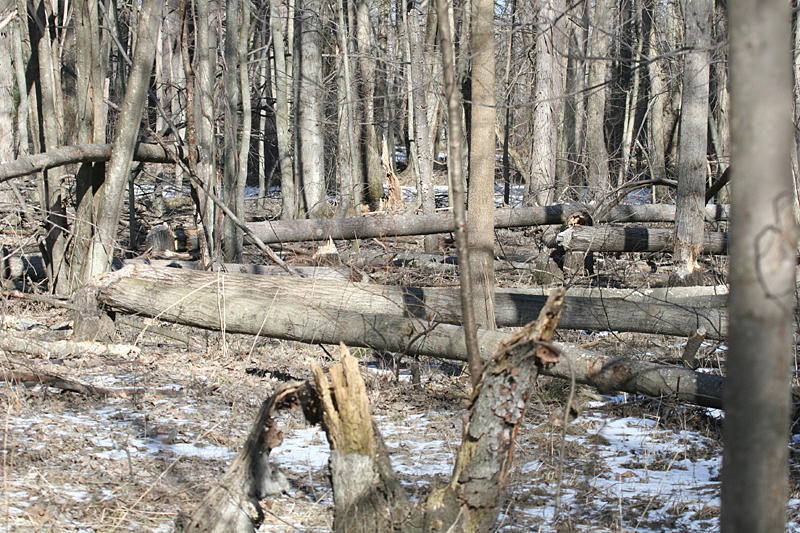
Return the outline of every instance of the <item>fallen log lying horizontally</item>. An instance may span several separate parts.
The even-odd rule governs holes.
[[[626,252],[672,252],[674,244],[674,231],[669,229],[634,227],[602,226],[573,226],[559,233],[548,242],[548,246],[560,246],[569,251]],[[705,232],[703,238],[703,245],[702,254],[727,254],[728,246],[728,239],[727,232]]]
[[[86,144],[60,147],[44,153],[28,155],[7,163],[0,164],[0,183],[12,178],[30,174],[51,168],[79,162],[86,162],[109,161],[111,154],[111,144]],[[172,163],[173,161],[162,147],[158,145],[141,143],[136,146],[133,157],[135,161],[162,163]]]
[[[356,313],[343,308],[322,306],[315,300],[283,299],[276,290],[266,295],[254,287],[255,278],[238,275],[191,272],[195,276],[205,276],[202,284],[188,286],[174,278],[169,283],[164,279],[175,274],[139,265],[132,265],[97,278],[84,290],[96,292],[97,302],[105,309],[154,317],[161,320],[214,330],[224,327],[227,332],[266,336],[310,343],[334,344],[340,343],[402,353],[426,355],[463,361],[467,357],[462,327],[418,318],[413,314],[406,316],[372,313]],[[722,378],[677,367],[667,367],[648,362],[615,358],[567,344],[559,346],[564,355],[547,373],[567,380],[574,373],[576,380],[606,390],[617,390],[659,396],[673,396],[680,400],[713,407],[721,407]],[[478,330],[478,337],[482,354],[489,356],[508,334],[496,331]],[[408,302],[419,301],[412,293],[407,293]],[[375,303],[382,298],[378,292]]]
[[[387,215],[334,219],[287,220],[248,223],[249,228],[266,244],[285,242],[314,241],[333,239],[359,239],[445,233],[455,231],[455,226],[452,213],[441,213],[433,215]],[[495,210],[495,228],[503,228],[563,224],[570,213],[575,211],[575,206],[565,205],[520,208],[505,208]],[[623,205],[612,208],[599,222],[639,222],[674,221],[675,206],[655,205]],[[725,206],[710,205],[705,207],[707,219],[718,220],[727,218],[729,209]]]
[[[193,293],[193,305],[201,305],[207,314],[218,314],[220,280],[224,281],[225,314],[235,313],[251,320],[250,328],[257,331],[260,326],[257,316],[261,309],[277,306],[300,315],[310,308],[337,314],[343,312],[365,315],[388,315],[461,325],[460,298],[457,287],[422,287],[361,284],[332,280],[234,274],[220,274],[172,268],[158,268],[140,264],[123,267],[114,286],[113,297],[150,302],[158,311],[170,305],[180,305],[179,299],[185,290]],[[670,293],[663,289],[656,289],[657,297],[597,289],[569,289],[560,322],[560,328],[595,331],[623,331],[690,336],[700,327],[706,328],[708,339],[725,339],[729,325],[725,306],[708,307],[706,293],[695,297],[683,296],[676,305],[670,302]],[[526,324],[537,317],[546,299],[543,289],[514,289],[500,288],[495,290],[495,314],[498,327],[517,327]],[[608,297],[609,294],[628,295],[624,298]],[[229,304],[236,299],[236,306]]]

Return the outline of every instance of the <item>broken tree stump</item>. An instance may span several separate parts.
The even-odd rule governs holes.
[[[197,533],[254,533],[263,520],[263,513],[259,501],[269,496],[279,495],[289,489],[288,481],[280,470],[269,462],[270,451],[282,443],[282,435],[274,420],[275,411],[290,408],[308,396],[308,383],[297,383],[288,385],[263,402],[245,443],[229,469],[218,484],[210,490],[185,524],[181,523],[176,524],[176,530]],[[306,401],[306,418],[316,423],[315,415],[310,402]]]

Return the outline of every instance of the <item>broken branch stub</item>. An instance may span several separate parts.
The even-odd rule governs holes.
[[[465,426],[452,478],[447,486],[433,492],[425,504],[425,528],[434,531],[450,531],[475,532],[491,530],[496,522],[499,510],[498,503],[505,487],[512,462],[515,438],[524,414],[529,392],[541,366],[558,359],[558,353],[551,351],[550,344],[559,319],[565,296],[564,288],[553,290],[536,322],[528,325],[500,346],[487,366],[474,393],[468,421]]]
[[[310,392],[308,383],[294,383],[281,389],[263,403],[243,447],[219,483],[208,492],[186,524],[176,524],[176,531],[212,533],[254,533],[263,520],[263,512],[258,501],[268,496],[281,494],[290,488],[284,474],[269,462],[270,451],[282,443],[282,434],[277,427],[273,416],[276,411],[293,407],[299,403],[303,408],[306,418],[313,423],[318,422],[318,409],[315,402],[316,394]]]

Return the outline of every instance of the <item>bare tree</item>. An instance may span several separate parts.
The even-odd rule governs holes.
[[[537,5],[537,26],[535,70],[536,74],[535,95],[533,115],[533,136],[531,140],[532,152],[532,167],[528,183],[527,200],[528,205],[550,205],[556,197],[556,179],[558,134],[563,105],[563,79],[562,58],[564,53],[566,17],[564,17],[565,6],[563,0],[538,0]]]
[[[613,32],[613,15],[614,6],[611,0],[597,0],[590,14],[589,54],[592,58],[588,67],[588,82],[586,102],[586,133],[585,141],[586,151],[587,183],[594,195],[607,191],[610,186],[609,168],[604,127],[605,121],[609,57]]]
[[[711,18],[713,7],[711,0],[684,0],[683,5],[685,20],[685,42],[688,50],[684,58],[683,87],[682,95],[678,174],[678,192],[676,204],[675,246],[673,259],[677,267],[677,277],[684,278],[700,269],[698,261],[702,248],[704,218],[708,112]]]
[[[728,353],[726,382],[721,526],[723,531],[761,532],[785,530],[788,489],[788,444],[791,412],[791,357],[793,346],[794,293],[798,229],[794,216],[790,167],[791,123],[786,111],[791,104],[791,76],[789,50],[791,19],[790,4],[774,0],[757,4],[740,0],[730,2],[731,48],[730,52],[732,127],[733,208],[731,254],[730,348]]]
[[[123,202],[123,192],[127,183],[134,149],[138,135],[154,61],[157,37],[163,3],[156,0],[143,0],[141,13],[137,31],[137,41],[129,80],[113,143],[112,152],[105,181],[101,190],[97,209],[95,213],[96,227],[88,253],[91,273],[95,275],[106,271],[110,268],[115,246],[115,237]]]
[[[284,42],[283,19],[281,15],[281,0],[270,0],[270,31],[272,35],[273,59],[274,63],[275,105],[275,113],[278,168],[280,172],[281,194],[281,217],[285,219],[292,219],[297,217],[297,194],[292,163],[289,107],[290,77],[286,57],[286,47]]]
[[[467,234],[472,285],[471,287],[476,325],[491,329],[495,329],[494,304],[494,221],[495,141],[496,109],[495,105],[494,0],[473,0],[471,41],[472,57],[471,80],[471,114],[472,132],[470,140],[469,166],[468,221],[469,230]]]
[[[295,139],[298,147],[297,172],[302,184],[303,199],[308,216],[314,218],[325,214],[327,210],[324,164],[324,105],[322,47],[323,26],[321,18],[325,4],[319,0],[304,0],[297,6],[296,23],[300,38],[296,44],[296,57],[300,57],[296,74],[299,85],[298,90]]]

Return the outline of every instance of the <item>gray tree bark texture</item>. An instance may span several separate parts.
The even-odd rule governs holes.
[[[677,267],[676,273],[681,279],[700,269],[698,259],[703,249],[703,210],[705,202],[705,185],[707,161],[707,143],[711,24],[714,3],[710,0],[681,0],[685,19],[685,45],[688,50],[684,57],[678,168],[679,177],[676,204],[676,218],[673,260]]]
[[[298,316],[307,308],[326,309],[339,312],[402,317],[453,324],[462,324],[459,290],[452,287],[425,287],[360,284],[330,279],[316,279],[312,285],[305,279],[264,275],[246,275],[226,274],[226,289],[234,297],[252,295],[236,313],[254,313],[273,302],[296,307]],[[697,287],[687,296],[677,292],[678,288],[658,289],[651,295],[624,290],[602,289],[569,289],[560,324],[560,328],[596,331],[625,331],[690,336],[700,327],[706,328],[708,339],[727,339],[728,325],[725,295],[714,297],[710,291],[718,291],[718,287]],[[216,278],[217,274],[178,268],[158,268],[138,264],[124,267],[132,281],[119,281],[120,290],[137,291],[133,287],[136,280],[145,280],[149,285],[163,284],[160,290],[169,291],[181,286],[203,293],[200,303],[215,296],[215,285],[203,288]],[[498,327],[520,327],[538,316],[548,293],[543,289],[495,289]],[[248,328],[257,331],[261,324],[254,321]],[[166,307],[169,303],[160,297],[156,299]]]
[[[281,193],[281,219],[294,219],[297,215],[297,193],[293,173],[293,161],[291,149],[289,98],[290,87],[286,59],[286,47],[284,41],[283,20],[281,16],[281,4],[279,0],[270,0],[270,30],[272,37],[273,56],[275,76],[275,119],[278,165],[280,173]]]
[[[299,66],[299,100],[296,104],[297,114],[297,129],[295,133],[299,157],[296,161],[298,175],[302,182],[302,192],[306,213],[311,218],[318,218],[327,212],[324,159],[324,89],[322,55],[322,20],[324,5],[320,0],[303,0],[298,2],[296,23],[300,37],[298,44]]]
[[[793,210],[790,152],[793,128],[790,116],[792,81],[790,49],[791,7],[788,3],[770,0],[756,4],[742,0],[730,2],[731,135],[732,179],[734,210],[731,231],[731,335],[727,366],[729,385],[725,398],[724,452],[722,473],[721,526],[723,531],[771,532],[785,530],[789,475],[788,452],[792,377],[794,285],[797,252],[798,230]]]
[[[556,170],[559,122],[562,115],[563,76],[561,61],[565,51],[567,17],[564,16],[565,8],[563,0],[539,0],[535,2],[538,13],[536,23],[538,30],[536,38],[536,67],[535,106],[533,110],[532,162],[531,175],[528,181],[527,201],[529,205],[550,205],[556,198]]]
[[[420,318],[420,312],[413,310],[421,298],[402,293],[402,304],[390,302],[382,304],[383,310],[402,307],[403,311],[387,314],[375,313],[376,306],[386,298],[376,294],[365,302],[370,309],[367,313],[355,312],[343,304],[325,305],[324,299],[315,295],[305,298],[277,298],[274,291],[252,289],[259,282],[251,276],[225,274],[225,298],[217,294],[217,274],[153,268],[142,265],[129,265],[118,271],[100,276],[86,290],[97,291],[96,301],[106,309],[151,317],[201,328],[219,330],[221,316],[227,332],[260,335],[312,343],[336,344],[342,341],[349,346],[361,346],[401,353],[426,355],[463,361],[467,359],[463,328]],[[630,359],[618,359],[571,345],[562,345],[564,360],[546,371],[551,375],[569,380],[574,371],[577,381],[608,390],[617,390],[659,396],[674,396],[680,400],[716,407],[721,406],[722,378],[685,369]],[[481,353],[484,358],[495,351],[505,333],[479,329],[477,335]],[[710,331],[719,330],[720,322],[710,327],[706,318],[696,323]],[[185,282],[189,277],[203,281],[205,288]],[[698,316],[714,316],[707,310],[697,309]],[[313,285],[320,286],[327,281],[319,280]]]
[[[604,127],[604,121],[606,105],[608,69],[608,57],[611,51],[611,35],[615,34],[612,25],[615,19],[612,15],[614,3],[609,0],[598,0],[590,11],[591,31],[589,39],[589,55],[594,59],[589,62],[588,73],[586,105],[586,132],[585,137],[587,174],[586,179],[591,194],[596,196],[605,194],[611,187]]]
[[[494,0],[474,0],[472,4],[471,31],[471,97],[471,131],[469,155],[469,178],[467,222],[468,228],[466,236],[469,253],[472,308],[474,312],[475,323],[479,327],[495,329],[493,293],[495,281],[494,264],[494,227],[495,139],[496,111],[495,100],[495,67]]]
[[[429,215],[387,215],[338,219],[256,222],[248,224],[252,231],[265,243],[309,241],[390,237],[454,232],[455,228],[453,215],[448,213]],[[557,225],[564,224],[568,216],[575,211],[575,207],[568,204],[536,207],[495,209],[494,214],[494,228],[505,228],[541,225]],[[662,222],[674,220],[675,207],[663,204],[644,205],[620,205],[613,208],[598,221],[610,222]],[[729,206],[708,205],[705,211],[709,220],[726,220]]]
[[[84,162],[105,162],[111,158],[112,144],[81,144],[77,145],[60,147],[43,153],[28,155],[24,155],[13,161],[0,163],[0,182],[52,168],[65,165]],[[165,163],[173,162],[170,156],[161,146],[154,144],[138,143],[135,148],[132,160],[142,162]]]
[[[370,21],[370,3],[366,0],[357,0],[356,5],[356,39],[358,54],[358,64],[361,77],[360,84],[361,106],[363,113],[363,122],[361,127],[363,131],[362,140],[363,158],[365,165],[363,175],[366,179],[366,199],[371,208],[377,208],[380,200],[383,196],[383,173],[378,152],[379,143],[375,125],[375,101],[376,65],[372,33],[372,25]]]
[[[225,7],[225,32],[223,52],[223,94],[222,103],[224,120],[222,129],[223,139],[223,182],[222,197],[227,207],[238,217],[243,217],[244,198],[238,199],[239,184],[246,179],[246,168],[240,169],[238,156],[241,142],[246,142],[249,149],[249,139],[239,139],[239,128],[242,118],[239,107],[242,101],[240,86],[240,68],[238,54],[238,44],[240,40],[241,10],[248,9],[238,0],[227,0]],[[222,231],[222,248],[224,259],[231,262],[240,262],[242,251],[242,231],[227,217],[223,222]]]
[[[472,384],[476,386],[482,367],[476,331],[475,311],[471,273],[471,267],[464,186],[463,177],[463,130],[461,97],[456,87],[455,68],[455,57],[453,39],[453,29],[449,18],[447,0],[436,0],[435,4],[439,25],[439,40],[441,51],[444,86],[447,103],[447,116],[449,125],[448,152],[448,172],[452,198],[456,246],[459,263],[463,267],[459,270],[460,298],[463,317],[465,346]]]
[[[153,66],[163,3],[155,0],[143,0],[137,35],[137,43],[132,66],[113,144],[105,182],[99,194],[99,201],[95,213],[96,228],[88,252],[89,274],[94,275],[104,272],[110,267],[115,247],[115,237],[123,202],[123,193],[127,183],[144,107],[147,97],[147,91]]]
[[[635,227],[601,226],[576,226],[567,229],[557,235],[555,239],[546,243],[551,246],[560,246],[569,251],[630,252],[667,252],[672,250],[675,237],[673,231],[666,229]],[[707,232],[703,234],[702,246],[702,253],[721,255],[727,254],[728,248],[728,232]]]

